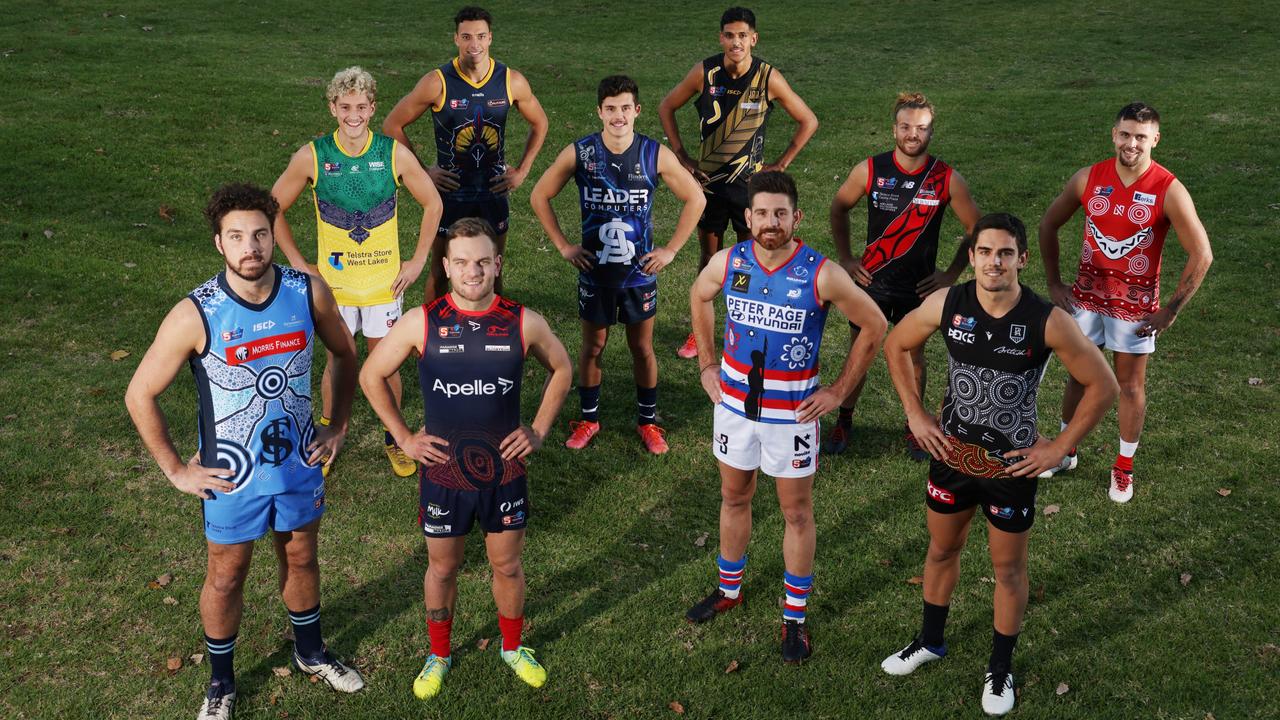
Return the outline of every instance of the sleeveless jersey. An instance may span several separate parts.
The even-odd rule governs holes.
[[[1130,186],[1125,187],[1117,173],[1114,158],[1092,165],[1081,202],[1085,210],[1085,227],[1079,272],[1072,289],[1077,303],[1086,310],[1128,321],[1137,321],[1159,309],[1159,284],[1162,249],[1170,223],[1164,212],[1164,202],[1168,188],[1176,177],[1162,166],[1153,161],[1147,171]]]
[[[817,296],[816,279],[826,257],[800,242],[792,256],[772,271],[760,265],[753,250],[753,240],[736,243],[730,251],[722,288],[727,308],[720,378],[721,404],[730,411],[754,421],[776,424],[796,423],[796,407],[817,390],[819,383],[819,353],[827,312],[826,304]]]
[[[607,149],[599,132],[580,139],[574,143],[576,159],[575,181],[579,189],[582,227],[582,247],[595,256],[595,263],[591,270],[579,273],[584,285],[614,289],[647,285],[655,281],[655,276],[643,272],[638,260],[653,249],[652,208],[658,177],[657,164],[659,142],[637,133],[630,147],[617,156]]]
[[[766,124],[772,105],[768,98],[768,81],[774,67],[763,60],[753,57],[750,69],[739,78],[731,78],[724,69],[725,61],[722,53],[703,60],[703,88],[695,103],[700,119],[700,144],[698,167],[711,178],[706,188],[713,192],[728,186],[737,186],[745,190],[748,178],[762,166]]]
[[[490,189],[492,180],[505,172],[505,122],[512,103],[510,91],[510,74],[506,66],[491,59],[488,72],[479,83],[474,83],[461,70],[455,58],[435,71],[441,76],[443,91],[439,104],[432,107],[437,153],[437,165],[459,176],[459,189],[442,194],[444,202],[472,202],[489,200],[495,197]]]
[[[398,178],[394,158],[396,142],[388,136],[371,132],[365,147],[358,155],[348,155],[339,143],[336,132],[311,142],[315,161],[313,171],[317,226],[318,266],[322,277],[332,289],[338,304],[346,306],[369,306],[394,302],[391,287],[400,269],[397,205]]]
[[[939,234],[945,210],[950,202],[951,167],[939,159],[929,156],[920,170],[909,174],[898,165],[893,150],[869,158],[866,192],[869,199],[867,245],[862,258],[863,265],[872,275],[872,284],[866,289],[873,297],[918,299],[916,284],[935,271]]]
[[[273,265],[276,281],[270,297],[261,304],[252,304],[236,295],[229,287],[222,272],[192,291],[189,296],[201,313],[206,333],[205,351],[189,361],[198,394],[198,430],[201,465],[231,469],[235,493],[267,495],[323,488],[321,467],[307,465],[307,446],[314,438],[311,397],[311,366],[314,328],[309,275],[298,271]]]
[[[1003,458],[1005,452],[1032,446],[1037,438],[1037,391],[1051,353],[1044,340],[1044,330],[1053,306],[1023,285],[1018,304],[1000,319],[990,317],[977,299],[975,280],[950,288],[944,303],[941,321],[948,353],[948,385],[943,404],[941,426],[951,448],[945,464],[966,475],[988,478],[1008,476],[1004,468],[1016,461]]]
[[[417,363],[424,402],[424,421],[426,433],[447,439],[450,461],[436,466],[421,465],[421,479],[452,489],[471,490],[508,483],[526,475],[522,460],[503,460],[499,447],[502,440],[520,425],[520,400],[524,358],[522,327],[523,306],[498,296],[487,310],[474,312],[458,309],[448,293],[425,308],[424,353]]]

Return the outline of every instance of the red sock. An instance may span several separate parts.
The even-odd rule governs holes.
[[[1126,472],[1132,472],[1133,464],[1133,457],[1125,457],[1121,455],[1117,455],[1114,465],[1114,467]]]
[[[452,618],[444,621],[427,620],[431,653],[443,658],[449,657],[451,652],[451,641]]]
[[[516,618],[508,618],[499,613],[498,616],[499,626],[502,636],[502,647],[503,651],[515,651],[521,646],[521,636],[524,622],[523,616]]]

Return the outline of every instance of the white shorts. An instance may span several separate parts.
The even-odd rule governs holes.
[[[401,315],[401,300],[397,299],[391,303],[369,306],[339,306],[340,313],[350,333],[354,336],[358,333],[362,333],[365,337],[378,339],[386,336],[396,321]]]
[[[739,470],[749,471],[758,469],[775,478],[798,478],[815,474],[819,449],[820,430],[818,421],[807,423],[767,423],[750,420],[718,404],[714,410],[713,435],[713,453],[718,460]]]
[[[1084,335],[1096,345],[1103,346],[1112,351],[1133,354],[1152,354],[1155,349],[1155,336],[1139,337],[1136,332],[1144,323],[1122,320],[1077,307],[1073,310],[1073,318]]]

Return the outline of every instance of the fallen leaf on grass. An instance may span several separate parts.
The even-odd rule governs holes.
[[[685,712],[683,705],[677,701],[671,701],[668,706],[673,712],[679,715],[683,715]]]
[[[124,350],[117,350],[110,353],[110,359],[114,361],[119,361],[129,356],[130,356],[131,352]]]
[[[133,262],[124,262],[123,265],[126,268],[132,269],[137,267],[137,264]]]
[[[152,26],[146,25],[148,26],[142,26],[141,29],[145,32],[149,32],[153,30],[153,26]]]
[[[198,665],[202,664],[204,658],[204,654],[200,653],[196,653],[191,655],[188,659],[192,665]]]
[[[317,684],[320,680],[320,679],[318,675],[312,675],[310,676],[309,677],[309,681],[313,684]]]
[[[159,587],[166,587],[173,581],[174,577],[171,573],[165,573],[157,577],[155,581]]]
[[[54,236],[54,232],[50,229],[44,229],[43,233],[46,239],[50,239]]]
[[[166,669],[171,672],[175,672],[181,668],[183,664],[182,658],[177,656],[172,656],[167,659],[166,664]]]
[[[1220,488],[1215,492],[1222,497],[1226,497],[1230,495],[1232,491],[1228,488],[1222,487],[1224,488]]]
[[[729,663],[724,672],[727,674],[733,673],[739,669],[739,662],[735,659]]]
[[[1034,592],[1034,596],[1037,602],[1043,601],[1045,594],[1045,589],[1044,585],[1041,585],[1036,588]]]
[[[995,578],[986,576],[981,576],[979,579],[980,582],[985,583],[995,583]]]
[[[1179,581],[1183,587],[1187,587],[1190,583],[1192,579],[1192,574],[1184,572],[1180,576]]]
[[[172,606],[177,605],[179,601],[175,598],[171,596],[167,596],[162,600],[163,604]]]
[[[163,204],[158,207],[158,215],[163,219],[167,221],[171,224],[175,222],[175,213],[174,209],[166,204]]]
[[[892,561],[887,558],[883,558],[878,560],[879,565],[883,567],[891,567]]]
[[[1207,712],[1204,720],[1217,720],[1211,712]]]
[[[1260,377],[1250,377],[1248,380],[1248,384],[1251,386],[1258,386],[1262,385],[1263,381]]]
[[[289,677],[292,673],[289,667],[285,666],[280,666],[272,669],[273,674],[278,677]]]
[[[283,698],[284,694],[283,688],[279,687],[276,687],[271,694],[268,701],[270,705],[274,706]]]
[[[695,539],[693,544],[697,547],[704,547],[709,537],[709,533],[703,532]]]
[[[1059,505],[1055,504],[1051,504],[1046,506],[1043,510],[1043,515],[1047,516],[1052,515],[1058,513],[1061,509]]]
[[[488,637],[482,637],[477,641],[476,646],[478,650],[482,651],[486,650],[489,645],[492,639]]]
[[[1060,682],[1057,686],[1055,691],[1057,695],[1061,696],[1067,693],[1070,689],[1069,685],[1064,682]]]
[[[921,585],[923,582],[923,576],[914,576],[906,580],[907,583],[911,585]]]
[[[1272,643],[1267,643],[1260,646],[1257,650],[1259,656],[1263,658],[1280,657],[1280,647]]]

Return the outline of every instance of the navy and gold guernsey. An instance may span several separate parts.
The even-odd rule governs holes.
[[[1008,477],[1005,467],[1014,463],[1003,456],[1008,451],[1029,447],[1037,441],[1037,390],[1052,351],[1045,345],[1045,328],[1053,306],[1023,285],[1017,305],[999,319],[988,315],[977,298],[975,280],[950,288],[943,306],[941,323],[949,358],[948,385],[939,422],[951,448],[945,465],[970,477],[989,478]]]
[[[870,201],[868,212],[867,246],[862,257],[863,266],[872,274],[872,282],[866,291],[880,303],[903,303],[910,309],[921,303],[915,287],[919,282],[935,272],[940,228],[946,208],[949,204],[952,169],[941,160],[929,155],[921,169],[911,174],[898,165],[893,150],[869,158],[866,193]]]
[[[613,154],[607,148],[599,132],[580,139],[574,143],[576,161],[575,180],[579,189],[582,224],[582,246],[596,258],[593,267],[580,273],[580,281],[584,286],[616,289],[646,286],[655,282],[655,276],[642,271],[638,260],[653,249],[652,207],[658,178],[657,161],[660,143],[637,132],[630,147],[621,154]]]
[[[502,440],[520,425],[520,397],[525,355],[522,334],[523,306],[497,295],[489,308],[475,313],[458,308],[448,293],[425,308],[424,355],[417,361],[424,400],[424,422],[427,433],[443,438],[450,444],[445,451],[451,457],[448,463],[421,466],[421,481],[452,490],[470,491],[494,488],[525,478],[525,468],[523,460],[503,460],[499,447]]]
[[[769,63],[753,57],[750,69],[739,78],[732,78],[726,73],[723,53],[703,60],[703,89],[695,102],[700,118],[700,146],[697,166],[710,178],[705,190],[714,193],[726,193],[740,205],[746,206],[746,191],[748,178],[762,167],[766,124],[772,105],[768,97],[768,84],[773,68]]]
[[[453,191],[442,193],[447,215],[450,204],[491,201],[497,198],[490,188],[493,180],[505,172],[505,122],[512,105],[510,86],[510,73],[506,65],[491,59],[488,71],[479,83],[473,82],[460,68],[455,58],[436,70],[442,82],[440,101],[432,107],[437,153],[437,166],[459,176],[459,187]],[[441,222],[442,233],[447,226]]]

